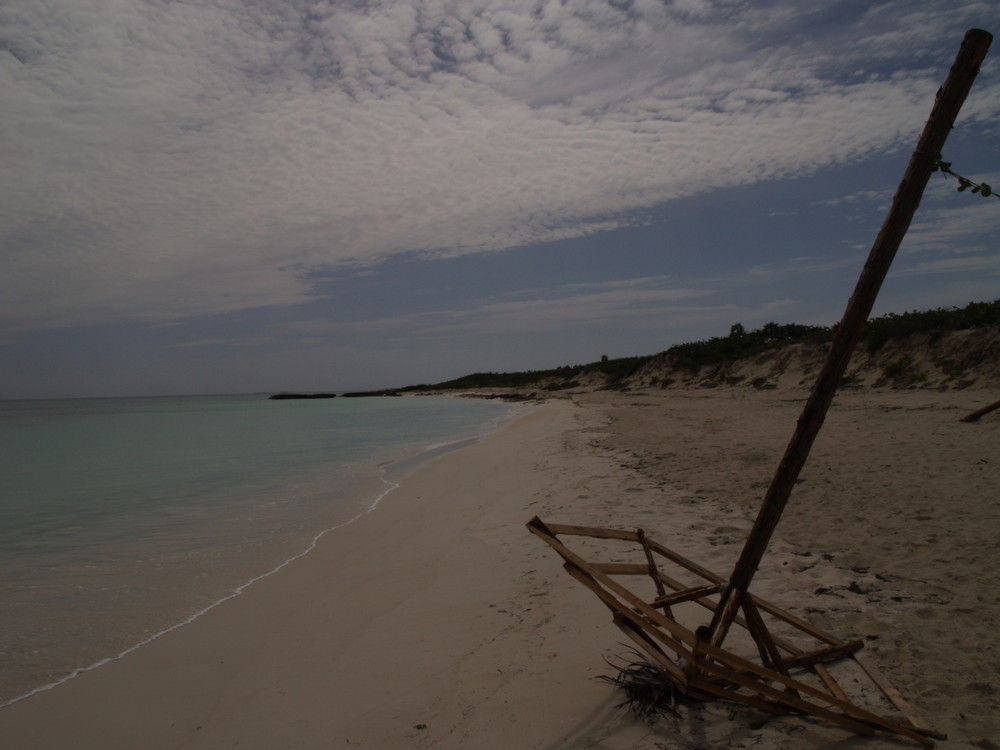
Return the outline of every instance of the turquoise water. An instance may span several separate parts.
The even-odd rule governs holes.
[[[318,535],[373,509],[394,484],[383,475],[382,465],[483,433],[508,415],[511,407],[489,400],[425,397],[271,401],[262,396],[141,398],[0,402],[0,650],[0,705],[120,654],[205,610],[310,548]]]

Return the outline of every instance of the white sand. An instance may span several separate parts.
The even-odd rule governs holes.
[[[622,637],[601,604],[564,574],[557,556],[523,528],[533,514],[554,522],[644,527],[650,534],[725,575],[733,562],[801,408],[802,392],[672,391],[635,394],[589,394],[550,402],[476,444],[441,456],[415,469],[375,512],[323,539],[317,550],[200,618],[120,660],[0,711],[3,748],[484,748],[901,747],[891,737],[857,738],[815,721],[784,717],[752,731],[752,712],[719,704],[698,707],[650,726],[615,708],[622,696],[592,677],[609,671],[602,657],[621,651]],[[865,650],[934,727],[950,734],[942,748],[991,747],[1000,740],[996,570],[1000,564],[1000,418],[995,413],[970,426],[957,418],[992,400],[989,393],[901,392],[839,395],[753,589],[844,638],[871,636]]]

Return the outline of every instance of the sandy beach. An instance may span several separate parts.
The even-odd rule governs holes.
[[[189,624],[110,664],[0,710],[0,734],[5,748],[463,748],[883,748],[912,746],[886,735],[859,738],[816,721],[788,716],[758,724],[751,710],[719,703],[692,707],[649,725],[617,707],[624,696],[596,677],[611,671],[604,660],[625,649],[606,608],[565,574],[557,556],[523,527],[534,514],[553,522],[638,528],[721,574],[729,572],[807,395],[798,390],[690,390],[585,393],[548,401],[472,445],[435,457],[412,470],[374,512],[323,538],[315,550]],[[927,724],[950,735],[941,748],[1000,748],[1000,597],[994,585],[1000,562],[1000,418],[996,412],[971,425],[958,419],[997,398],[991,391],[862,391],[839,394],[752,589],[842,638],[865,638],[865,654],[917,708]]]

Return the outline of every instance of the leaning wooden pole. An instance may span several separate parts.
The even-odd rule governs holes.
[[[754,524],[704,637],[712,646],[720,646],[739,611],[758,567],[847,367],[870,314],[878,292],[911,221],[931,175],[935,171],[944,144],[992,41],[992,36],[986,31],[974,29],[967,32],[944,86],[938,92],[935,104],[893,200],[890,210],[874,243],[858,282],[836,331],[827,359],[800,417],[796,429],[773,479]]]

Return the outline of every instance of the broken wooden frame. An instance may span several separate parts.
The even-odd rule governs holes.
[[[989,33],[975,28],[967,32],[946,81],[941,89],[838,327],[826,359],[730,577],[725,580],[646,538],[645,533],[548,524],[535,517],[528,527],[563,556],[568,572],[591,590],[613,610],[615,622],[653,658],[684,694],[727,698],[771,712],[800,712],[824,718],[857,733],[883,729],[929,745],[938,734],[919,727],[911,720],[890,721],[852,703],[822,663],[852,656],[861,646],[860,641],[841,642],[750,594],[749,588],[867,322],[879,290],[912,219],[931,175],[937,167],[943,146],[993,39]],[[645,563],[588,563],[559,541],[558,534],[633,541],[644,551]],[[828,645],[809,652],[773,637],[761,614],[761,610]],[[670,607],[692,600],[711,610],[711,621],[692,632],[673,618]],[[609,577],[614,574],[633,574],[644,567],[655,583],[657,595],[651,602],[645,601]],[[722,647],[734,623],[746,629],[756,647],[760,665]],[[658,573],[654,551],[710,582],[688,587]],[[790,676],[792,668],[810,667],[825,687],[817,688]],[[898,709],[904,704],[897,692],[879,686]],[[664,646],[675,655],[676,661],[665,653]],[[665,585],[675,590],[667,595]]]
[[[751,595],[743,601],[743,615],[733,622],[749,636],[742,645],[758,653],[741,655],[734,649],[723,649],[710,644],[705,627],[691,630],[676,610],[689,602],[715,613],[725,579],[648,537],[642,532],[547,523],[535,516],[528,524],[529,530],[551,546],[564,559],[567,572],[595,594],[613,613],[613,622],[647,654],[682,695],[695,700],[722,699],[741,703],[771,714],[811,715],[858,734],[873,734],[877,729],[897,734],[929,746],[945,736],[923,726],[902,696],[855,657],[863,642],[841,640],[761,598]],[[885,717],[853,703],[834,675],[833,665],[848,659],[857,665],[856,676],[864,675],[900,716]],[[631,543],[635,562],[589,560],[558,537],[563,536]],[[637,576],[652,582],[648,598],[638,593]],[[603,550],[617,559],[628,553],[627,547]],[[681,580],[676,576],[697,577],[695,582]],[[774,635],[778,629],[789,631],[790,635]]]

